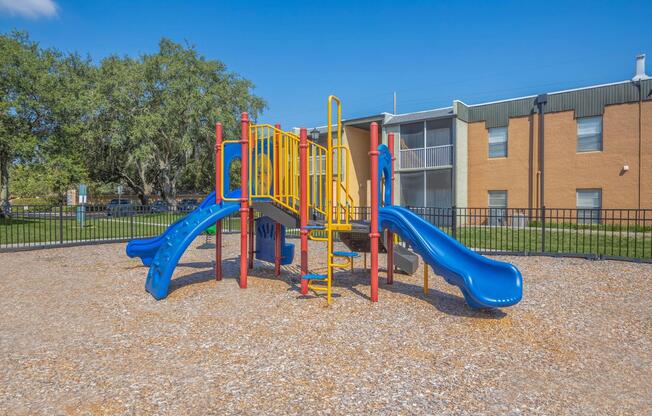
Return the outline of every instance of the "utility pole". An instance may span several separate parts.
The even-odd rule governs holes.
[[[393,97],[393,114],[397,114],[397,95],[395,91],[394,90]]]

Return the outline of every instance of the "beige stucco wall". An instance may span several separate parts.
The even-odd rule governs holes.
[[[367,201],[368,183],[370,176],[370,160],[368,155],[369,149],[369,131],[349,126],[344,126],[344,131],[343,142],[350,150],[350,156],[348,160],[349,186],[354,206],[367,206]]]
[[[602,188],[602,208],[636,208],[638,203],[638,177],[639,173],[638,154],[638,103],[605,106],[603,118],[603,151],[580,153],[576,152],[577,126],[573,111],[545,114],[545,203],[546,207],[576,208],[576,189],[581,188]],[[508,129],[508,157],[488,159],[488,132],[484,122],[470,123],[468,131],[469,161],[468,185],[469,193],[469,207],[486,207],[488,190],[508,190],[508,207],[537,207],[539,202],[538,187],[538,115],[510,119]],[[641,205],[648,208],[652,207],[652,191],[648,185],[652,177],[652,118],[652,102],[644,102],[643,107],[643,129]],[[629,172],[622,171],[625,165],[629,166]]]
[[[468,205],[468,155],[468,123],[456,118],[454,122],[454,132],[453,141],[455,154],[454,167],[453,172],[454,178],[454,204],[459,207],[467,207]]]

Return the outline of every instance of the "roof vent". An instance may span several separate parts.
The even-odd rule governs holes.
[[[651,78],[645,74],[645,60],[646,56],[645,54],[641,54],[636,57],[636,71],[635,76],[631,79],[634,81],[638,81],[643,80]]]

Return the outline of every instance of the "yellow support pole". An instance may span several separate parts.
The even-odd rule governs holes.
[[[424,260],[424,273],[423,277],[424,281],[423,286],[423,294],[427,296],[429,292],[428,282],[429,278],[428,265],[427,265]]]

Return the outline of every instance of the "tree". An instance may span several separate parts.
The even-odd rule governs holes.
[[[54,49],[43,49],[29,40],[26,34],[19,32],[0,37],[0,201],[6,212],[10,194],[9,176],[13,166],[21,165],[27,168],[21,172],[33,172],[43,177],[42,182],[51,185],[50,191],[62,196],[67,189],[85,177],[84,162],[81,157],[83,146],[83,131],[88,128],[87,119],[89,104],[89,75],[92,70],[89,59],[84,60],[74,54],[65,56]],[[36,169],[27,169],[31,165]]]
[[[0,36],[0,206],[7,210],[10,195],[9,174],[11,165],[20,160],[29,160],[34,157],[38,144],[48,133],[51,127],[49,108],[43,104],[42,95],[52,81],[51,76],[55,58],[51,52],[40,50],[36,44],[30,41],[24,33],[14,32],[7,36]]]
[[[214,121],[222,121],[227,136],[237,134],[239,113],[247,110],[254,119],[264,107],[264,100],[250,93],[253,86],[251,82],[227,71],[222,62],[205,60],[191,45],[185,47],[166,39],[161,39],[158,54],[143,57],[146,90],[149,98],[149,111],[141,118],[143,130],[152,133],[150,137],[155,165],[156,186],[163,200],[174,204],[179,180],[188,168],[193,167],[204,177],[206,186],[212,187],[212,177],[214,134]]]
[[[226,134],[237,134],[239,112],[249,111],[254,119],[264,107],[264,101],[250,92],[253,84],[228,71],[220,61],[207,60],[191,46],[183,46],[166,39],[161,39],[158,53],[142,56],[138,59],[110,57],[102,61],[98,72],[96,88],[99,105],[94,117],[96,128],[90,133],[94,175],[105,180],[122,180],[138,194],[143,203],[152,190],[157,191],[163,200],[174,206],[177,192],[182,179],[190,187],[207,190],[213,186],[214,123],[219,120],[223,123]]]
[[[103,60],[96,74],[95,91],[95,108],[92,119],[93,128],[88,131],[88,152],[91,174],[94,179],[103,182],[122,182],[131,188],[138,196],[142,204],[146,204],[148,197],[154,189],[152,174],[154,160],[151,149],[150,134],[143,129],[141,119],[149,111],[147,94],[145,88],[142,62],[129,58],[121,58],[113,56]]]
[[[159,52],[134,58],[110,56],[95,67],[89,57],[84,59],[76,54],[64,54],[54,49],[42,49],[23,33],[15,32],[0,36],[0,206],[9,204],[9,172],[17,172],[24,192],[31,193],[40,188],[63,198],[67,189],[83,182],[95,184],[123,183],[137,193],[142,203],[147,203],[147,198],[154,190],[173,206],[179,186],[199,190],[207,190],[213,187],[214,122],[223,122],[225,137],[237,136],[239,112],[248,111],[254,120],[265,105],[264,101],[251,93],[253,84],[230,71],[220,61],[204,59],[192,46],[183,46],[166,39],[160,41]]]

